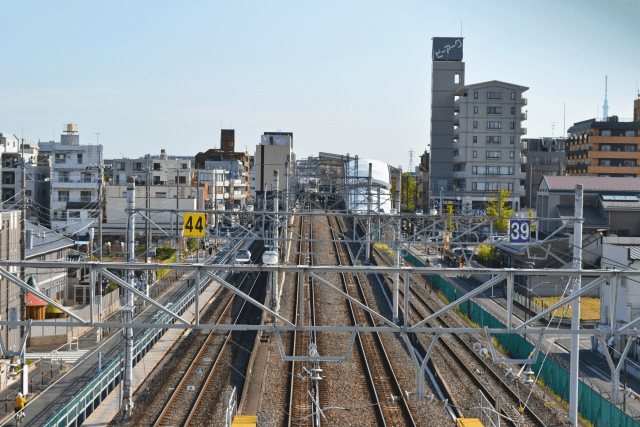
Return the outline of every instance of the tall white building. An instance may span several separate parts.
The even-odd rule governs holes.
[[[268,192],[272,191],[274,170],[279,170],[279,182],[280,190],[284,189],[286,166],[288,162],[290,168],[295,159],[292,149],[293,145],[293,134],[288,132],[265,132],[261,139],[261,144],[256,146],[254,165],[252,169],[255,169],[255,192],[256,196],[261,196],[266,187]]]
[[[41,154],[48,154],[52,160],[51,174],[50,215],[51,229],[65,235],[73,235],[86,229],[99,218],[99,166],[103,166],[103,145],[80,145],[76,125],[69,124],[64,126],[64,133],[59,144],[53,141],[39,143]]]
[[[491,198],[500,188],[511,191],[510,203],[514,209],[518,210],[523,206],[526,195],[526,158],[522,154],[524,147],[521,137],[527,133],[521,122],[527,118],[527,114],[521,108],[527,104],[527,99],[521,96],[527,87],[495,80],[461,87],[455,92],[454,113],[453,162],[453,193],[449,192],[447,199],[454,195],[458,206],[471,205],[474,210],[485,209],[485,200]],[[431,197],[438,196],[432,192]]]

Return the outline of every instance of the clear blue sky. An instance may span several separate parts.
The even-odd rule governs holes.
[[[0,132],[19,135],[32,141],[58,139],[64,123],[78,123],[82,143],[94,142],[98,131],[107,157],[136,157],[165,148],[171,154],[190,155],[219,145],[220,128],[235,128],[238,150],[248,147],[251,154],[264,131],[293,131],[294,149],[299,158],[325,151],[371,157],[407,168],[410,148],[415,152],[414,165],[430,140],[431,37],[460,35],[462,22],[466,84],[495,79],[528,86],[528,137],[551,135],[554,121],[556,136],[563,134],[563,106],[566,102],[566,126],[602,114],[605,75],[609,76],[609,113],[630,118],[640,73],[640,6],[638,1],[392,1],[384,2],[318,1],[87,2],[3,2],[0,30]]]

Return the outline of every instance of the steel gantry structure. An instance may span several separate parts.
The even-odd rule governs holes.
[[[364,236],[348,235],[337,230],[336,242],[360,244],[360,250],[355,258],[359,260],[361,252],[366,254],[363,264],[350,267],[291,265],[244,265],[185,263],[135,263],[132,256],[127,257],[128,262],[57,262],[0,260],[0,276],[26,292],[30,292],[73,318],[66,325],[105,328],[122,328],[123,323],[95,321],[100,299],[96,297],[96,274],[114,282],[125,291],[127,303],[123,310],[132,310],[134,296],[155,307],[173,319],[173,323],[135,323],[128,317],[126,336],[129,342],[134,328],[154,329],[251,330],[270,332],[277,338],[282,359],[289,360],[294,356],[285,354],[280,335],[286,331],[348,333],[352,339],[344,355],[321,354],[313,350],[306,356],[296,356],[295,361],[327,362],[344,360],[349,357],[356,334],[362,332],[397,333],[411,349],[410,334],[434,334],[424,359],[420,361],[410,352],[416,369],[416,398],[424,399],[424,368],[441,334],[474,334],[480,331],[472,327],[429,327],[426,323],[445,314],[501,282],[505,282],[507,298],[507,325],[503,328],[484,328],[493,362],[508,364],[534,364],[545,336],[570,336],[575,342],[580,335],[593,336],[602,342],[605,336],[629,337],[623,353],[625,357],[638,334],[639,317],[623,325],[617,325],[615,313],[611,315],[611,330],[551,329],[534,325],[536,321],[564,306],[578,303],[581,296],[598,286],[609,283],[613,302],[624,278],[638,278],[640,271],[589,269],[588,276],[598,278],[581,288],[579,278],[588,273],[581,267],[581,254],[577,251],[573,268],[560,270],[503,268],[401,267],[398,258],[392,267],[373,266],[367,263],[373,240],[388,244],[399,252],[412,244],[435,246],[456,243],[471,245],[481,244],[478,240],[467,242],[466,238],[485,226],[493,229],[493,219],[447,215],[434,216],[373,212],[370,205],[365,213],[353,215],[354,225],[358,218],[367,224]],[[368,327],[344,325],[332,326],[294,324],[278,313],[277,304],[267,305],[250,297],[223,279],[217,272],[266,272],[275,277],[291,273],[306,276],[377,318],[382,325]],[[179,269],[198,277],[206,277],[265,312],[274,321],[258,325],[201,323],[199,309],[199,286],[195,287],[195,322],[190,323],[133,285],[132,276],[136,270]],[[488,275],[490,279],[440,310],[414,323],[410,321],[408,299],[404,299],[404,317],[399,317],[399,276],[404,277],[405,295],[409,295],[408,289],[410,275],[438,275],[449,278],[461,274]],[[9,272],[11,267],[26,268],[87,268],[90,273],[90,320],[85,320],[29,285],[21,278]],[[520,321],[514,316],[514,276],[533,276],[537,275],[572,277],[574,285],[570,295],[528,320]],[[304,238],[286,227],[295,216],[303,216],[320,225],[331,228],[320,218],[330,216],[346,216],[347,212],[312,211],[306,206],[295,207],[291,193],[285,189],[282,195],[285,200],[285,211],[278,211],[279,202],[274,202],[272,211],[264,203],[261,210],[241,213],[253,224],[271,224],[270,240],[275,248],[296,247],[290,243],[304,240],[319,245],[333,240]],[[324,278],[325,273],[390,275],[394,277],[392,319],[361,303]],[[527,359],[506,359],[498,357],[490,338],[494,334],[526,334],[535,344],[535,352]],[[133,252],[134,215],[146,218],[154,209],[136,207],[133,195],[128,201],[129,222],[127,244],[128,254]],[[429,237],[448,231],[452,223],[469,224],[454,237],[445,242],[429,241]],[[618,390],[621,362],[616,365],[606,351],[605,356],[612,370],[612,387]],[[221,215],[233,221],[238,211],[201,210],[195,212]],[[1,320],[0,325],[29,328],[32,322]],[[250,238],[265,238],[267,226],[263,225],[260,230],[246,230]],[[411,236],[402,233],[400,227],[404,223],[416,228]],[[583,221],[577,208],[573,227]],[[38,321],[39,326],[53,326],[55,321]],[[170,211],[177,216],[191,211],[176,209]],[[126,271],[124,280],[110,270]],[[279,185],[276,177],[274,196],[277,201]],[[345,191],[351,186],[344,172]],[[541,241],[528,244],[527,248],[545,244]],[[4,344],[0,342],[0,349],[7,354]],[[134,186],[130,184],[129,195],[133,194]],[[302,286],[305,280],[299,280],[297,286]],[[286,231],[280,235],[278,228]]]

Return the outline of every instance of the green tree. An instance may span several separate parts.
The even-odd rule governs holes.
[[[196,250],[198,246],[198,243],[196,239],[194,238],[189,238],[187,241],[187,249],[192,252]]]
[[[533,210],[531,209],[529,210],[530,226],[530,232],[533,233],[536,229],[535,225],[533,224],[534,218]]]
[[[412,211],[416,208],[415,204],[418,199],[418,187],[417,183],[413,177],[410,173],[405,173],[402,175],[402,179],[401,198],[403,207],[405,210]],[[391,191],[392,195],[392,201],[395,207],[395,193],[396,179],[393,179]]]
[[[507,231],[509,223],[508,219],[514,214],[514,210],[510,207],[506,207],[506,203],[511,193],[509,190],[502,189],[497,193],[493,193],[493,199],[489,199],[487,202],[487,217],[495,220],[494,221],[493,229],[497,231]]]
[[[448,203],[450,204],[445,205],[445,213],[448,215],[453,215],[454,211],[454,207],[452,203]],[[452,221],[453,220],[449,218],[448,220],[447,218],[447,227],[446,225],[447,230],[453,231],[457,229],[456,228]]]
[[[156,250],[157,257],[161,260],[166,260],[170,258],[175,254],[176,250],[176,249],[167,246],[163,246],[161,247],[157,247]]]
[[[482,244],[483,245],[479,245],[476,254],[477,259],[484,261],[494,258],[496,254],[496,250],[495,246]]]

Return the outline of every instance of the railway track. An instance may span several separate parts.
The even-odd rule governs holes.
[[[415,426],[416,424],[407,401],[404,397],[403,393],[379,334],[375,333],[359,333],[356,340],[358,349],[363,361],[362,367],[366,374],[371,394],[374,400],[377,409],[378,425]],[[344,225],[336,217],[327,217],[331,230],[332,239],[336,252],[339,265],[353,265],[353,258],[349,248],[345,244],[337,242],[339,238],[334,231],[339,230],[340,234],[345,235]],[[365,295],[357,275],[340,274],[345,292],[367,306]],[[349,301],[348,305],[353,325],[374,326],[375,322],[371,315],[358,307],[354,307]]]
[[[289,366],[288,415],[287,426],[320,426],[320,415],[311,401],[311,397],[322,406],[323,400],[320,391],[320,381],[312,381],[306,371],[303,363],[290,362]],[[295,279],[294,305],[295,325],[315,325],[315,309],[313,281],[304,278],[304,275],[297,273]],[[313,265],[312,248],[309,242],[312,237],[312,222],[301,217],[300,224],[300,236],[308,235],[309,241],[300,238],[298,246],[298,265]],[[291,338],[288,342],[289,354],[300,356],[308,355],[310,343],[316,344],[316,338],[315,333],[295,331],[286,335]],[[309,372],[320,367],[318,363],[314,366],[307,368]]]
[[[495,406],[497,395],[501,400],[501,413],[505,416],[504,420],[515,426],[543,426],[548,424],[537,415],[536,411],[532,410],[532,406],[539,412],[546,412],[543,402],[539,402],[536,396],[532,394],[529,400],[529,387],[519,391],[517,383],[506,381],[504,375],[494,370],[494,366],[489,363],[474,350],[471,343],[456,334],[441,336],[435,349],[432,359],[437,355],[444,366],[435,366],[436,373],[443,381],[452,380],[459,383],[456,389],[463,392],[456,396],[449,396],[454,406],[461,408],[469,407],[469,395],[477,396],[477,390],[481,391],[491,404]],[[413,320],[419,321],[441,308],[420,293],[411,281],[424,280],[412,276],[410,280],[410,288],[409,304]],[[446,326],[450,327],[455,326],[449,316],[442,316],[427,324],[432,327]],[[388,259],[374,248],[374,261],[381,262],[387,265],[391,265]],[[424,349],[431,343],[426,341],[426,337],[422,335],[415,337]],[[388,289],[392,285],[392,279],[388,275],[384,277]],[[400,298],[404,298],[404,293],[402,287],[400,291]],[[453,384],[449,384],[448,390],[454,390]],[[420,284],[424,290],[426,282],[422,281]],[[554,419],[553,424],[561,421]]]
[[[223,357],[229,349],[232,335],[232,331],[218,331],[214,330],[207,333],[206,338],[161,412],[153,424],[155,426],[198,425],[210,408],[205,407],[204,400],[211,395],[212,389],[215,385],[213,381],[222,363]],[[215,324],[234,324],[242,319],[241,315],[249,305],[245,300],[239,301],[234,294],[223,306],[222,312]],[[250,288],[245,292],[249,293],[262,282],[260,274],[255,278],[246,274],[240,287]],[[236,307],[236,303],[240,303],[240,308]],[[245,282],[250,284],[244,287]],[[237,311],[234,316],[233,310]]]

